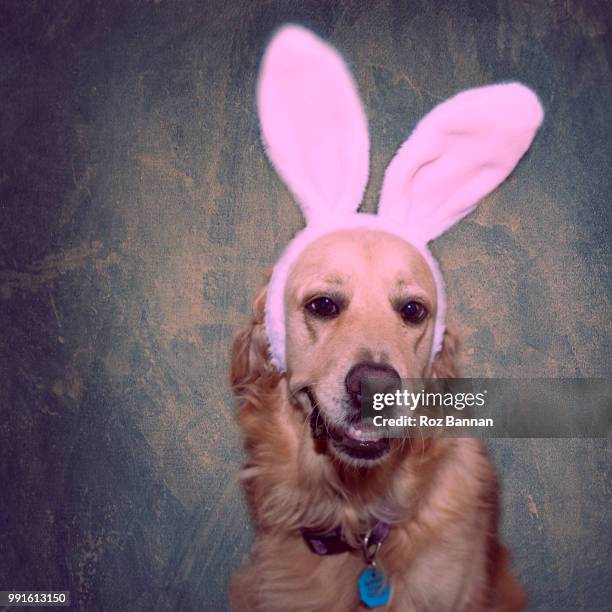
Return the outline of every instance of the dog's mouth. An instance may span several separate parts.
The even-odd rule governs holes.
[[[390,450],[390,443],[388,438],[380,437],[375,428],[361,423],[352,424],[345,427],[333,427],[327,424],[315,404],[310,416],[310,422],[313,438],[320,440],[325,439],[329,441],[339,453],[353,459],[365,461],[376,461],[385,456]]]

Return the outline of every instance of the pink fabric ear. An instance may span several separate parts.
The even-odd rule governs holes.
[[[401,147],[386,171],[379,204],[379,216],[395,219],[407,228],[409,235],[425,243],[437,237],[473,210],[481,199],[499,185],[510,173],[528,148],[543,118],[543,111],[535,93],[519,83],[509,83],[467,90],[439,105],[420,121],[413,133]]]
[[[304,28],[292,25],[281,28],[271,41],[263,59],[258,85],[257,100],[262,133],[269,157],[277,170],[297,199],[309,224],[316,217],[355,212],[361,202],[368,178],[369,141],[366,118],[350,73],[339,55],[332,47]]]

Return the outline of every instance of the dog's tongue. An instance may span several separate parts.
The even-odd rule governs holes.
[[[381,436],[374,429],[366,428],[359,428],[352,425],[345,431],[345,436],[355,441],[360,442],[375,442],[379,440]]]

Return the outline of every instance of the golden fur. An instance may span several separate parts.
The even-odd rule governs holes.
[[[320,239],[305,250],[291,272],[285,295],[287,319],[287,374],[280,375],[269,361],[263,321],[265,287],[256,300],[253,321],[236,337],[232,351],[231,382],[238,401],[238,421],[244,436],[248,459],[242,475],[256,529],[256,540],[248,563],[232,578],[231,603],[235,611],[361,611],[356,582],[365,565],[360,551],[320,557],[310,551],[299,534],[300,526],[328,531],[341,526],[344,538],[358,548],[358,537],[380,519],[393,525],[389,536],[376,559],[391,583],[393,595],[385,611],[446,611],[523,610],[525,603],[523,591],[511,574],[504,549],[498,542],[496,477],[482,443],[473,439],[436,438],[392,440],[389,454],[377,462],[354,461],[333,449],[331,443],[313,438],[308,419],[312,406],[303,388],[313,388],[323,420],[331,425],[342,423],[344,376],[354,362],[365,359],[392,364],[403,378],[420,376],[457,377],[457,339],[447,331],[442,350],[430,367],[429,362],[436,302],[435,285],[425,261],[412,246],[387,234],[362,230],[343,231]],[[341,315],[332,321],[309,318],[303,307],[308,298],[334,290],[346,305]],[[399,294],[417,298],[428,306],[429,318],[419,326],[406,325],[392,308]]]

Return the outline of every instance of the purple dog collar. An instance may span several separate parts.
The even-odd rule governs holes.
[[[338,526],[336,529],[330,532],[322,532],[311,529],[301,528],[300,532],[306,543],[312,552],[318,555],[322,556],[339,554],[360,549],[350,546],[342,537],[341,530]],[[378,520],[368,535],[368,546],[380,546],[387,538],[390,531],[390,524]],[[364,541],[367,536],[363,535],[360,540]]]

